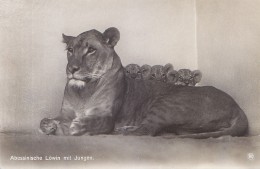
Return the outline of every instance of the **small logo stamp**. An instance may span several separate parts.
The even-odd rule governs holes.
[[[250,160],[251,161],[255,159],[255,157],[254,153],[248,153],[247,156],[248,160]]]

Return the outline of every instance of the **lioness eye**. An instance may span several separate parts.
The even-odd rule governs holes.
[[[136,72],[139,74],[142,72],[140,71]]]
[[[91,47],[88,48],[88,53],[91,54],[95,52],[97,50]]]
[[[167,75],[163,74],[161,75],[164,77]]]
[[[68,52],[73,53],[73,48],[68,48]]]

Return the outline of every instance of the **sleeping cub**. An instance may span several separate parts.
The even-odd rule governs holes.
[[[48,135],[55,135],[57,128],[57,121],[53,120],[54,119],[45,118],[41,120],[40,125],[40,132],[46,133]]]
[[[47,135],[69,135],[69,130],[68,126],[64,123],[64,124],[61,123],[57,120],[55,119],[45,118],[41,120],[40,125],[39,131],[42,133],[43,133]]]

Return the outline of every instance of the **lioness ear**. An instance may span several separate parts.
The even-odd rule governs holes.
[[[67,44],[68,45],[70,41],[74,39],[76,37],[70,36],[68,36],[64,34],[62,34],[63,40],[63,42]]]
[[[150,78],[151,66],[146,64],[141,67],[141,71],[143,79],[145,79],[145,80]]]
[[[195,71],[192,71],[194,79],[196,83],[200,82],[200,81],[202,77],[202,73],[198,70],[193,70]]]
[[[106,29],[104,33],[103,34],[103,35],[105,39],[105,40],[109,46],[113,48],[117,43],[119,41],[120,37],[120,33],[118,29],[113,27]]]
[[[164,66],[164,70],[166,73],[172,70],[173,70],[173,65],[170,63],[169,63]]]
[[[167,74],[167,79],[169,83],[175,84],[177,81],[179,77],[178,72],[175,70],[170,70]]]

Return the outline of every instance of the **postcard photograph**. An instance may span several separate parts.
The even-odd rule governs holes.
[[[260,49],[260,0],[81,0],[0,0],[0,169],[19,168],[85,168],[119,168],[162,169],[166,168],[219,169],[229,168],[253,169],[260,165]]]

